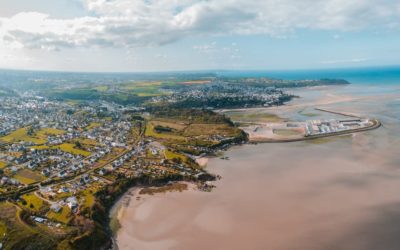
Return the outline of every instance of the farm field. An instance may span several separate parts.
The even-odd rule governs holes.
[[[258,123],[263,122],[267,123],[269,122],[274,123],[278,123],[284,121],[285,119],[278,116],[274,114],[266,113],[264,112],[243,110],[244,111],[231,111],[223,112],[223,113],[235,122],[249,122],[249,123],[253,122]]]
[[[89,130],[102,126],[102,124],[101,123],[93,122],[88,125],[90,126],[88,126],[84,129]]]
[[[212,135],[216,134],[224,136],[235,136],[240,131],[236,129],[231,127],[227,124],[191,124],[184,130],[184,135],[189,136],[201,136]]]
[[[31,193],[23,195],[20,197],[26,202],[25,204],[21,201],[18,203],[22,206],[30,210],[38,212],[40,209],[46,205],[46,203],[34,193]]]
[[[188,157],[182,154],[176,153],[169,150],[165,150],[164,153],[166,159],[179,159],[183,162],[187,162],[188,161]]]
[[[158,124],[164,124],[165,126],[165,122],[158,123],[160,122],[156,121],[151,121],[147,123],[145,132],[145,136],[150,137],[155,137],[153,138],[172,140],[181,141],[185,141],[186,139],[185,137],[178,134],[179,132],[179,130],[175,132],[163,133],[159,133],[155,131],[155,127],[158,126],[163,126]]]
[[[237,136],[240,131],[239,129],[233,128],[230,125],[222,123],[217,124],[211,123],[189,123],[182,121],[152,120],[148,122],[146,129],[146,136],[148,136],[162,139],[183,140],[187,139],[189,137],[204,136],[213,135],[217,134],[223,136]],[[156,131],[158,126],[171,131]]]
[[[93,189],[87,189],[82,192],[82,193],[84,201],[83,206],[84,207],[91,208],[93,205],[95,201],[94,193]]]
[[[2,169],[7,166],[7,163],[2,161],[0,161],[0,169]]]
[[[60,135],[65,133],[65,131],[60,130],[52,128],[45,128],[38,130],[40,131],[35,132],[31,135],[29,135],[29,127],[24,127],[26,128],[21,128],[1,138],[0,139],[1,140],[8,143],[13,143],[21,141],[30,142],[31,142],[38,145],[43,144],[47,142],[47,136],[52,135]]]
[[[42,138],[30,136],[28,134],[28,127],[24,127],[26,128],[21,128],[13,132],[8,135],[1,138],[1,140],[2,140],[8,143],[12,143],[21,141],[30,142],[37,144],[43,144],[47,142],[47,140]]]
[[[32,146],[31,149],[39,150],[43,150],[50,149],[50,147],[46,145],[42,145],[38,146]]]
[[[41,181],[44,179],[42,176],[35,172],[28,169],[22,169],[20,170],[12,177],[24,184],[28,185],[36,182]]]
[[[76,148],[74,144],[68,143],[64,143],[62,144],[54,147],[61,149],[62,151],[70,153],[76,155],[81,155],[86,157],[91,155],[91,153],[87,151],[79,149]]]
[[[0,240],[1,240],[3,239],[7,232],[7,227],[4,222],[0,221]]]
[[[21,210],[17,206],[9,202],[0,203],[0,239],[3,243],[5,242],[13,246],[13,249],[24,249],[27,245],[27,242],[29,242],[28,244],[38,244],[39,241],[41,245],[45,245],[52,246],[54,243],[51,234],[45,234],[40,230],[36,227],[29,227],[21,218]],[[3,234],[6,232],[6,235]]]
[[[70,208],[67,206],[63,206],[61,210],[57,213],[53,211],[49,211],[47,214],[47,217],[50,219],[66,224],[70,221],[72,217],[70,216],[71,212]]]

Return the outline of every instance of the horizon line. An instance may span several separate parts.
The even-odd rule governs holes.
[[[360,69],[360,70],[364,69],[387,68],[400,68],[400,64],[391,64],[389,65],[381,65],[359,66],[336,67],[322,68],[308,68],[286,69],[208,69],[188,70],[175,70],[153,71],[84,71],[62,70],[49,70],[29,69],[7,68],[0,68],[0,71],[10,71],[31,72],[54,73],[82,74],[161,74],[194,73],[207,73],[230,72],[276,72],[315,71],[343,70]]]

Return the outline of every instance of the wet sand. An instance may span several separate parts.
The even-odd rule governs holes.
[[[338,102],[327,102],[319,107],[372,116],[382,121],[383,127],[376,130],[344,136],[328,138],[321,140],[276,144],[245,145],[232,148],[224,154],[231,160],[212,158],[208,161],[208,170],[224,177],[215,183],[217,187],[210,194],[192,190],[181,193],[157,194],[153,196],[142,196],[140,200],[131,199],[120,219],[121,228],[118,232],[116,240],[120,249],[272,249],[400,249],[400,153],[400,90],[365,93],[345,101],[339,97],[359,95],[356,87],[333,88],[306,90],[298,95],[305,97],[293,102],[292,106],[274,108],[276,113],[281,113],[291,118],[301,118],[299,111],[316,102],[321,103],[332,94]]]

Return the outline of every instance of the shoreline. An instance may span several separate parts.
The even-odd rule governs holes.
[[[180,183],[184,183],[188,185],[186,191],[206,192],[200,189],[198,185],[197,187],[194,182],[189,180],[171,180],[167,182],[163,182],[156,184],[143,184],[135,185],[128,187],[126,191],[119,195],[119,196],[112,206],[108,208],[107,226],[107,230],[109,233],[109,242],[108,246],[105,246],[107,250],[120,250],[117,241],[117,236],[118,232],[122,227],[119,220],[123,218],[122,217],[124,212],[124,207],[127,207],[133,201],[132,198],[139,197],[139,192],[145,188],[157,188],[164,187],[170,184]],[[201,157],[196,159],[196,163],[202,168],[206,168],[208,163],[211,158],[215,157],[215,154],[206,154]],[[243,145],[250,145],[249,141],[237,143],[233,143],[225,144],[227,146],[216,151],[226,151],[233,147]],[[111,224],[114,219],[119,224],[115,231],[111,228]],[[214,181],[218,180],[222,177],[215,175]],[[167,191],[162,193],[177,192],[172,190],[173,191]],[[136,201],[144,201],[141,197],[139,200],[133,200]],[[209,173],[209,174],[214,176],[214,174]],[[150,196],[154,195],[144,194]]]
[[[361,128],[320,135],[316,135],[302,138],[291,139],[273,140],[259,140],[255,141],[249,140],[243,143],[239,143],[225,144],[228,146],[223,149],[228,150],[234,146],[241,145],[248,145],[260,143],[274,143],[295,142],[300,141],[311,140],[320,138],[337,136],[372,130],[380,127],[382,123],[378,120],[374,118],[374,124],[368,127]],[[110,208],[109,217],[111,222],[113,215],[117,220],[122,219],[124,204],[124,199],[129,198],[126,206],[137,200],[132,200],[136,195],[136,198],[141,189],[148,187],[158,187],[155,185],[142,185],[140,186],[134,186],[130,188],[124,193],[121,196],[115,204]],[[297,107],[307,105],[305,104],[283,104],[283,105],[272,107],[244,108],[242,109],[233,109],[213,110],[218,113],[223,113],[228,112],[234,110],[261,110],[281,108],[285,109]],[[209,160],[214,155],[206,155],[196,159],[197,164],[202,167],[206,167]],[[118,227],[118,229],[111,237],[112,245],[111,249],[118,249],[117,237],[118,231],[122,229]],[[347,100],[350,98],[338,98],[341,100]],[[181,182],[179,181],[171,181],[174,183]],[[168,185],[165,183],[160,186]],[[191,181],[187,183],[193,184]],[[335,100],[334,103],[338,101],[339,100]],[[140,201],[144,201],[141,198]],[[136,207],[139,204],[135,204]]]
[[[117,238],[116,236],[121,227],[120,221],[126,208],[130,203],[134,197],[138,194],[141,188],[142,187],[135,186],[130,188],[123,194],[118,199],[110,209],[109,214],[109,220],[108,227],[110,228],[111,234],[110,238],[111,242],[110,250],[119,250],[119,248],[117,242]],[[112,228],[112,223],[119,223],[114,226],[117,226],[117,228]]]
[[[122,194],[110,209],[109,212],[109,220],[108,227],[110,228],[111,236],[110,234],[111,246],[107,249],[112,250],[119,250],[117,235],[119,231],[124,227],[120,224],[123,219],[126,208],[133,204],[131,202],[137,202],[132,205],[136,207],[140,205],[140,202],[145,202],[146,198],[173,192],[182,192],[191,191],[202,192],[194,183],[187,181],[173,181],[172,184],[180,183],[188,185],[184,191],[170,190],[159,192],[152,194],[146,193],[140,194],[141,191],[147,188],[151,188],[158,187],[158,188],[167,186],[167,184],[161,186],[149,185],[144,185],[136,186],[129,188],[126,192]],[[118,228],[112,228],[111,223],[118,223]]]
[[[250,139],[248,143],[285,143],[302,141],[313,140],[322,138],[338,136],[351,134],[356,133],[364,132],[377,129],[378,128],[382,125],[380,121],[376,119],[373,119],[373,125],[367,127],[355,129],[344,131],[334,132],[316,135],[307,136],[299,138],[277,139]]]

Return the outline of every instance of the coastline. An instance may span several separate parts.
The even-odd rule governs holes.
[[[122,218],[126,208],[130,203],[132,199],[133,198],[139,193],[140,187],[132,187],[120,197],[118,199],[115,203],[111,208],[109,212],[109,226],[111,230],[111,245],[110,250],[119,250],[117,242],[116,235],[118,231],[121,228],[120,221]]]
[[[177,175],[176,178],[172,177],[164,179],[148,179],[144,178],[126,180],[122,183],[118,183],[123,187],[121,189],[122,193],[117,193],[116,196],[117,201],[113,200],[108,200],[105,204],[103,199],[99,201],[105,208],[107,216],[104,227],[109,238],[102,249],[117,250],[119,249],[116,235],[120,229],[118,217],[122,218],[124,213],[124,206],[133,202],[137,202],[137,200],[132,200],[133,197],[137,197],[141,190],[148,188],[161,188],[170,184],[185,183],[189,186],[186,191],[190,190],[201,193],[208,193],[215,186],[207,184],[205,185],[195,185],[195,180]],[[215,150],[213,154],[207,154],[197,159],[202,165],[198,163],[200,167],[205,168],[210,158],[214,157],[215,153],[223,150],[225,151],[232,147],[249,143],[241,141],[242,142],[231,142],[221,145]],[[221,177],[207,172],[207,174],[203,174],[202,182],[205,182],[218,180]],[[167,191],[164,193],[172,193],[175,191]],[[144,200],[141,197],[140,202]],[[109,223],[114,223],[114,226],[113,226]]]
[[[282,106],[270,108],[257,108],[263,110],[270,109],[268,110],[275,109],[283,110],[283,111],[294,108],[298,108],[306,106],[313,105],[313,103],[306,99],[305,102],[290,104],[286,104]],[[344,134],[352,134],[358,132],[366,131],[378,128],[381,126],[380,120],[376,120],[373,126],[366,128],[361,129],[360,131],[344,131]],[[157,199],[166,200],[162,196],[167,196],[170,200],[172,196],[174,201],[180,194],[170,194],[166,195],[158,195],[156,199],[153,199],[153,197],[149,198],[149,200],[141,200],[140,202],[146,203],[150,200],[159,200]],[[222,164],[228,165],[232,162],[226,161],[221,161],[218,159],[212,159],[215,157],[205,157],[205,161],[210,161],[214,162],[215,161],[222,162]],[[353,101],[356,100],[373,98],[371,97],[347,97],[344,99]],[[327,136],[327,135],[321,137],[333,137],[342,135],[343,134],[332,134]],[[231,145],[229,148],[227,153],[228,155],[232,153]],[[133,204],[132,209],[137,208],[140,204]],[[336,100],[341,100],[333,103],[339,103],[343,101],[340,97]],[[289,141],[292,142],[297,142],[301,143],[302,140]],[[246,146],[252,144],[251,142],[243,144]],[[356,138],[364,138],[365,136],[360,135]],[[196,195],[190,194],[193,196],[197,197],[202,195],[194,194]],[[324,101],[317,100],[316,104]],[[217,185],[224,185],[224,183],[217,183]],[[294,143],[293,147],[296,147],[297,143]],[[152,241],[150,239],[149,241],[150,246]],[[341,143],[339,139],[336,143]],[[187,194],[189,195],[182,195],[186,197],[191,195]],[[315,138],[310,138],[307,140],[313,139],[317,139]],[[132,202],[137,203],[133,199]],[[238,151],[234,151],[233,154],[234,154]],[[222,174],[223,178],[225,176]],[[167,241],[163,243],[168,243]],[[158,242],[157,240],[154,241]],[[381,99],[381,97],[378,98]],[[254,110],[254,108],[251,109]],[[215,169],[212,170],[215,171]],[[265,143],[268,144],[270,143]]]
[[[186,181],[178,181],[173,183],[178,183],[187,184],[187,189],[178,191],[176,190],[169,190],[156,193],[152,194],[144,193],[140,193],[147,188],[151,188],[155,186],[151,185],[147,185],[135,186],[129,189],[122,195],[118,199],[111,208],[109,212],[109,226],[112,232],[110,237],[112,244],[110,250],[119,250],[118,239],[117,234],[123,227],[120,222],[124,220],[124,218],[127,208],[132,207],[136,208],[145,202],[147,198],[152,197],[152,198],[157,197],[164,195],[168,193],[187,192],[201,192],[194,183]]]
[[[250,139],[248,143],[283,143],[294,142],[312,140],[323,138],[330,137],[345,135],[362,132],[373,130],[378,128],[382,126],[381,122],[379,120],[373,119],[373,123],[372,125],[367,127],[349,130],[343,131],[334,132],[307,136],[299,138],[274,139]]]
[[[109,215],[110,222],[114,220],[121,221],[128,206],[133,206],[133,208],[137,208],[140,204],[144,203],[146,199],[141,198],[140,197],[138,201],[135,197],[139,197],[139,192],[144,188],[157,186],[153,184],[146,185],[139,185],[131,187],[119,197],[117,202],[110,208]],[[304,138],[294,140],[278,141],[252,141],[248,140],[243,143],[230,143],[225,145],[222,149],[229,151],[232,147],[240,145],[250,145],[256,143],[268,143],[291,142],[301,141],[331,136],[337,136],[341,134],[331,134],[333,135],[328,135]],[[286,103],[278,106],[268,107],[260,107],[248,108],[236,109],[214,110],[216,112],[238,111],[239,110],[243,111],[248,110],[263,110],[286,109],[290,109],[295,108],[306,105],[310,105],[309,103],[305,104],[293,104]],[[211,158],[215,158],[215,155],[206,155],[196,159],[196,162],[200,167],[205,168],[209,162]],[[120,224],[119,227],[111,234],[112,248],[110,249],[119,249],[118,244],[117,236],[118,232],[123,228]],[[339,98],[332,101],[323,104],[334,103],[344,101],[353,100],[353,98]],[[342,134],[350,134],[355,131],[346,131]],[[309,87],[305,87],[301,89],[310,89]],[[173,181],[174,183],[182,181],[179,180],[177,181]],[[153,197],[161,195],[160,194],[156,194]],[[201,192],[199,189],[194,192]],[[163,183],[162,186],[168,183]],[[311,88],[312,89],[319,89],[317,88]],[[326,87],[332,87],[331,85]],[[192,184],[194,183],[188,182],[186,182]],[[380,123],[378,120],[379,125],[380,127]]]
[[[224,160],[220,157],[210,158],[207,170],[224,177],[216,183],[217,188],[209,194],[203,195],[199,192],[171,193],[149,198],[138,203],[133,199],[124,224],[125,228],[120,230],[125,246],[120,248],[126,250],[136,247],[140,249],[246,249],[328,249],[334,246],[345,249],[371,249],[365,246],[369,242],[373,246],[394,246],[398,239],[396,231],[386,231],[387,225],[386,212],[397,208],[390,205],[398,201],[398,194],[394,191],[400,184],[393,176],[397,176],[397,148],[390,143],[398,142],[391,135],[398,133],[397,119],[393,120],[391,112],[381,113],[381,108],[367,102],[356,102],[351,106],[338,104],[328,108],[335,110],[346,110],[364,117],[368,115],[375,117],[385,124],[384,128],[365,133],[356,133],[352,136],[331,136],[332,139],[316,143],[302,142],[251,145],[247,144],[240,147],[233,147],[223,153],[231,160]],[[288,119],[302,118],[296,109],[287,115]],[[142,213],[147,212],[147,217],[139,219],[133,215],[137,212]],[[388,244],[378,240],[382,235],[389,236]],[[374,127],[380,126],[380,122],[375,122]],[[369,230],[367,234],[363,233],[365,228]],[[303,112],[310,114],[310,109]],[[281,110],[288,109],[282,105]]]

